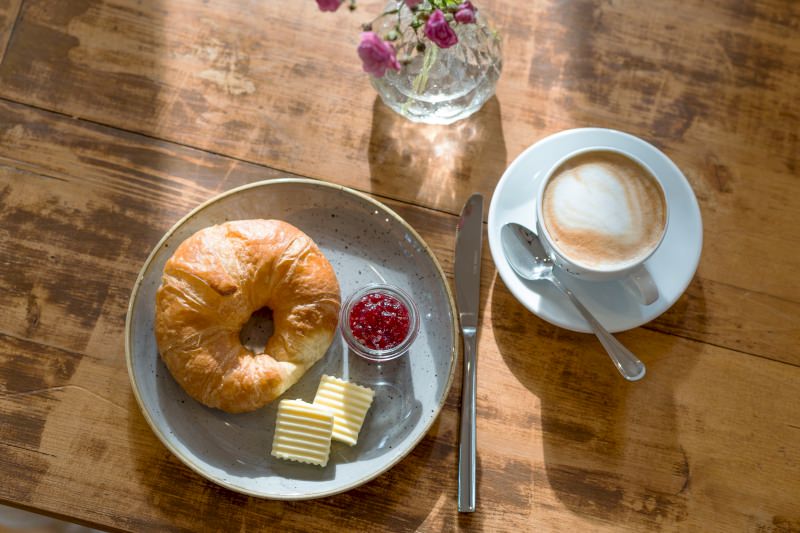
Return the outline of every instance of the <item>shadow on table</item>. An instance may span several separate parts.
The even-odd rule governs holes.
[[[411,122],[388,108],[376,95],[373,105],[373,116],[368,155],[371,175],[372,189],[390,193],[392,197],[457,213],[468,196],[477,191],[490,194],[506,167],[506,150],[502,126],[500,103],[494,96],[474,115],[450,125],[430,125]]]
[[[148,510],[141,523],[130,524],[132,530],[153,529],[153,520],[180,528],[196,528],[200,523],[207,530],[238,530],[248,525],[254,530],[283,523],[289,530],[299,526],[302,518],[304,530],[329,528],[344,530],[360,523],[369,528],[381,527],[385,530],[416,530],[440,508],[455,507],[456,501],[454,492],[456,473],[455,437],[450,424],[440,427],[442,416],[457,417],[455,406],[449,415],[442,414],[411,453],[388,471],[362,486],[338,495],[310,501],[279,501],[259,499],[232,491],[207,480],[187,467],[158,440],[147,424],[132,394],[128,405],[130,413],[128,427],[130,450],[136,465],[135,473],[147,496]],[[448,404],[458,401],[458,392],[452,389]],[[480,523],[471,519],[470,525]]]
[[[545,480],[533,466],[534,494],[547,487],[568,510],[582,517],[607,523],[627,523],[630,527],[643,529],[663,527],[686,519],[689,479],[688,458],[678,439],[678,408],[675,401],[677,390],[692,368],[692,354],[685,351],[685,343],[677,344],[677,338],[640,328],[618,334],[618,338],[645,362],[649,371],[642,381],[630,383],[620,377],[595,336],[568,331],[549,324],[526,310],[512,295],[499,277],[495,275],[491,300],[492,328],[500,354],[514,376],[539,399]]]

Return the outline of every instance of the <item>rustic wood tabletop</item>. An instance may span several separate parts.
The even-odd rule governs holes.
[[[751,1],[726,0],[475,2],[501,34],[504,69],[495,96],[474,116],[450,126],[414,125],[382,105],[355,55],[361,24],[384,5],[382,0],[360,1],[356,12],[321,13],[312,0],[0,0],[0,478],[0,502],[100,528],[125,530],[446,531],[800,531],[800,29],[800,4],[789,0]],[[655,321],[617,336],[649,366],[644,381],[629,384],[619,377],[594,337],[557,328],[529,313],[503,285],[485,244],[482,267],[477,406],[478,508],[472,515],[456,513],[456,485],[460,380],[455,380],[440,416],[421,443],[395,467],[367,484],[330,498],[293,502],[263,500],[223,489],[188,469],[157,439],[139,409],[127,374],[123,340],[128,301],[141,266],[162,235],[192,208],[224,190],[259,180],[301,175],[368,192],[405,218],[431,246],[452,284],[455,227],[459,210],[472,192],[490,197],[503,171],[526,147],[555,132],[586,125],[624,130],[657,146],[681,168],[695,192],[704,220],[704,247],[698,271],[685,293]]]

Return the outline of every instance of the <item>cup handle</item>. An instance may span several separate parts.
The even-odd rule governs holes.
[[[659,297],[659,291],[652,276],[644,265],[640,265],[624,279],[624,283],[630,291],[637,295],[643,305],[649,305],[655,302]]]

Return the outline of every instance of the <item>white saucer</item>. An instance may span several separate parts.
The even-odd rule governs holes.
[[[524,151],[507,169],[496,186],[488,214],[488,236],[491,253],[500,277],[511,292],[527,309],[548,322],[573,331],[590,332],[589,326],[565,296],[546,281],[532,282],[521,279],[513,271],[504,256],[500,235],[501,227],[508,222],[520,223],[535,231],[536,223],[535,200],[538,182],[546,171],[561,158],[571,152],[589,146],[615,147],[627,151],[647,164],[662,180],[670,211],[668,227],[662,244],[646,263],[660,291],[659,300],[648,306],[641,305],[636,295],[628,291],[621,282],[591,282],[577,279],[565,274],[561,278],[610,332],[632,329],[652,320],[671,307],[686,289],[697,269],[702,247],[702,221],[698,204],[690,185],[676,165],[657,148],[630,134],[602,128],[585,128],[564,131],[544,138]]]

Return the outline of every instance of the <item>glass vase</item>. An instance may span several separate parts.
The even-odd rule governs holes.
[[[384,76],[379,78],[371,76],[372,84],[386,105],[411,121],[432,124],[449,124],[472,115],[493,95],[502,67],[501,43],[498,35],[489,25],[481,11],[477,11],[474,23],[452,25],[458,39],[457,44],[448,48],[440,48],[426,37],[422,27],[415,29],[411,27],[412,12],[400,2],[390,0],[383,16],[374,23],[373,28],[382,35],[401,28],[397,38],[393,43],[401,64],[400,71],[388,70]]]

